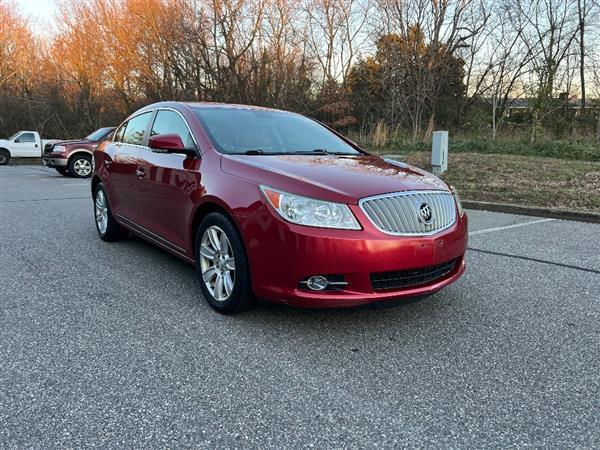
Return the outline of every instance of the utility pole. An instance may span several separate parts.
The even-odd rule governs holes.
[[[580,73],[581,95],[581,112],[584,113],[586,102],[585,70],[585,27],[586,5],[586,0],[578,0],[579,31],[580,39],[579,37],[580,55]]]

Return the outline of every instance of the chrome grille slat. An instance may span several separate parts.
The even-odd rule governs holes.
[[[394,202],[389,202],[390,204],[390,208],[394,213],[394,217],[396,220],[396,227],[393,228],[398,231],[398,227],[403,225],[404,224],[404,220],[402,216],[402,211],[399,210]]]
[[[400,211],[400,214],[402,218],[401,221],[401,229],[407,229],[406,230],[410,229],[410,222],[407,217],[406,213],[402,207],[398,200],[392,197],[391,200],[394,204],[397,210]],[[397,230],[399,233],[400,229]]]
[[[438,198],[438,200],[440,204],[440,208],[442,212],[444,218],[449,221],[452,220],[452,216],[449,214],[448,205],[448,199],[444,198]]]
[[[407,218],[408,223],[408,227],[406,229],[408,233],[414,233],[418,232],[418,226],[413,219],[416,213],[412,205],[413,205],[412,198],[413,200],[413,195],[409,195],[405,200],[412,200],[405,204],[402,201],[402,199],[396,198],[396,202],[403,211]]]
[[[452,193],[445,191],[407,191],[364,198],[359,201],[359,205],[363,211],[376,228],[385,233],[395,235],[424,235],[433,234],[448,228],[456,222],[456,209]],[[423,203],[427,203],[432,210],[433,218],[431,223],[425,223],[419,220],[420,208]]]
[[[369,216],[374,223],[374,225],[378,228],[384,228],[384,226],[374,209],[370,204],[365,204],[364,206],[364,210],[367,215],[368,216]]]
[[[377,203],[384,215],[386,222],[390,225],[390,229],[395,227],[395,221],[392,216],[387,204],[384,202],[380,200],[381,201],[377,201]]]
[[[445,217],[444,203],[440,197],[435,195],[428,194],[428,196],[434,204],[434,211],[438,211],[441,213],[442,217]],[[438,219],[437,217],[434,219],[437,224]]]
[[[392,207],[389,208],[391,212],[396,223],[397,224],[402,223],[402,219],[398,213],[397,207],[396,209],[393,204]]]
[[[374,209],[376,209],[377,214],[378,212],[378,217],[383,225],[386,229],[390,229],[392,228],[392,224],[388,221],[380,205],[377,201],[374,201],[373,204]]]

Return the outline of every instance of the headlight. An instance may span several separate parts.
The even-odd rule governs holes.
[[[55,153],[64,153],[66,149],[66,147],[62,145],[56,145],[52,148],[52,152]]]
[[[347,205],[318,200],[297,195],[278,190],[270,187],[261,185],[260,188],[264,194],[269,203],[282,218],[290,222],[301,225],[316,227],[357,230],[362,229]]]
[[[454,186],[450,186],[450,189],[453,196],[456,202],[458,210],[459,216],[459,217],[463,215],[463,210],[461,202],[457,191],[455,187]]]

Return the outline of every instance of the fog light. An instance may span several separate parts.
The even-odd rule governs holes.
[[[315,275],[300,281],[299,286],[302,289],[308,289],[313,291],[334,290],[342,290],[350,284],[345,281],[343,275],[339,274],[340,275]]]
[[[326,278],[322,276],[312,276],[307,280],[306,285],[309,289],[317,291],[320,291],[326,289],[329,283],[328,282],[327,278]]]

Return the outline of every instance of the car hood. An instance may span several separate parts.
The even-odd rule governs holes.
[[[98,143],[96,142],[88,140],[80,139],[78,140],[71,140],[59,141],[55,143],[58,145],[93,145]]]
[[[399,162],[368,155],[350,156],[325,155],[321,156],[304,155],[223,155],[221,163],[222,170],[230,174],[255,181],[255,182],[302,195],[340,202],[355,203],[362,198],[386,193],[413,190],[448,190],[448,185],[432,174]]]

